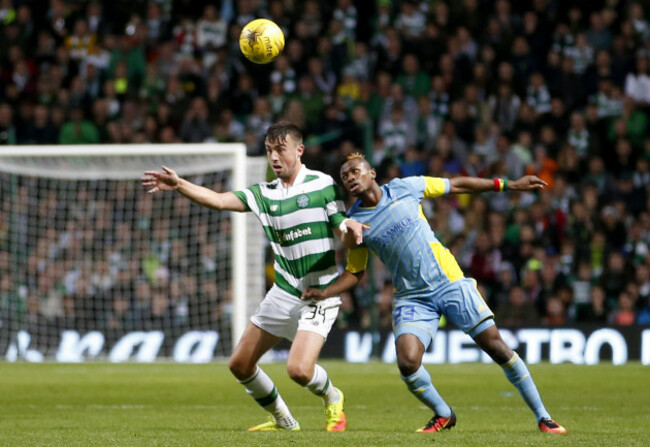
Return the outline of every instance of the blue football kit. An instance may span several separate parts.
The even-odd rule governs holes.
[[[367,224],[370,228],[364,231],[363,245],[349,251],[347,270],[353,274],[366,269],[369,250],[377,255],[390,273],[395,288],[393,314],[393,324],[396,339],[404,333],[415,334],[427,348],[436,332],[441,314],[471,336],[478,334],[493,324],[493,314],[477,290],[475,281],[465,277],[453,255],[439,242],[424,215],[420,203],[423,198],[439,197],[449,192],[450,184],[448,179],[419,176],[393,180],[381,187],[383,194],[376,207],[363,207],[359,200],[348,210],[348,216],[359,222]]]

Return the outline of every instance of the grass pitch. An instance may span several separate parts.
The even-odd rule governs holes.
[[[282,446],[482,446],[648,446],[650,437],[650,368],[634,363],[624,366],[532,365],[530,369],[553,416],[570,431],[567,436],[549,435],[538,432],[532,415],[496,364],[428,365],[437,388],[458,414],[458,424],[453,430],[433,435],[413,433],[431,417],[430,411],[406,391],[395,366],[380,363],[358,364],[323,361],[336,386],[344,389],[349,423],[346,433],[325,433],[323,407],[317,398],[288,379],[283,364],[264,365],[303,427],[299,433],[247,433],[247,427],[265,421],[265,414],[234,380],[224,364],[194,365],[164,364],[19,364],[0,363],[0,446]]]

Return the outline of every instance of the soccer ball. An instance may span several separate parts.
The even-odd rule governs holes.
[[[268,64],[278,57],[284,48],[285,42],[284,34],[278,25],[272,21],[267,19],[257,19],[250,22],[243,27],[240,37],[240,48],[245,57],[251,61],[258,64]]]
[[[251,61],[258,64],[268,64],[278,57],[284,48],[285,42],[284,34],[279,26],[271,20],[265,19],[256,19],[245,25],[241,33],[239,42],[241,50],[245,57]]]

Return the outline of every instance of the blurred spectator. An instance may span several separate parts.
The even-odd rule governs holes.
[[[605,292],[600,286],[591,287],[590,298],[590,302],[586,304],[578,304],[577,309],[576,320],[580,322],[602,324],[607,323],[607,318],[608,310],[606,306],[606,299]]]
[[[334,10],[333,15],[333,20],[341,22],[346,35],[354,40],[356,34],[357,20],[357,10],[352,1],[350,0],[337,0],[337,6]]]
[[[589,303],[591,298],[592,281],[591,266],[586,262],[581,262],[578,266],[576,278],[573,281],[573,295],[574,303],[579,306]]]
[[[238,121],[234,117],[233,112],[228,109],[222,111],[220,119],[215,128],[214,134],[218,141],[223,142],[227,142],[242,141],[245,131],[245,127]]]
[[[618,251],[623,247],[626,237],[626,231],[619,212],[612,206],[610,205],[603,208],[602,213],[603,231],[607,241],[607,247],[617,252],[610,254],[610,266],[614,272],[615,271],[623,270],[624,263],[624,259]]]
[[[379,133],[385,141],[387,152],[384,157],[390,157],[401,156],[404,152],[407,146],[412,143],[411,138],[412,134],[410,131],[409,126],[404,116],[404,111],[401,105],[396,105],[392,110],[390,114],[390,119],[382,121],[379,127]]]
[[[206,101],[202,98],[197,97],[192,100],[190,107],[181,126],[180,133],[180,137],[185,141],[193,143],[203,142],[210,138],[212,134],[208,121],[208,111]]]
[[[111,310],[108,311],[104,318],[104,324],[106,329],[111,330],[123,331],[132,330],[138,327],[130,310],[130,306],[129,299],[118,291],[113,298]]]
[[[547,154],[547,149],[542,145],[537,145],[534,149],[533,159],[526,169],[526,173],[536,175],[546,182],[547,182],[549,189],[554,189],[555,183],[556,173],[558,169],[558,165],[556,161]]]
[[[48,108],[44,105],[37,105],[34,109],[34,116],[33,121],[27,124],[25,131],[19,142],[22,144],[54,144],[58,142],[58,129],[54,126],[50,120]]]
[[[223,46],[226,44],[227,32],[227,23],[219,17],[218,11],[214,5],[207,5],[204,10],[202,18],[197,23],[196,27],[198,48],[203,51],[209,51],[214,50]]]
[[[297,92],[294,97],[301,105],[306,117],[306,126],[312,126],[318,122],[318,117],[322,116],[325,106],[323,95],[320,91],[316,90],[314,82],[312,78],[308,76],[304,76],[299,79]],[[343,96],[341,90],[339,90],[339,95]],[[355,95],[351,91],[350,94]]]
[[[66,48],[69,52],[70,58],[76,61],[83,59],[88,55],[93,53],[94,46],[97,38],[96,35],[91,32],[86,21],[82,19],[78,19],[74,25],[73,33],[66,38],[65,43]]]
[[[538,311],[532,302],[527,301],[525,293],[521,287],[515,287],[510,290],[508,302],[501,305],[496,311],[495,318],[502,326],[511,327],[519,327],[534,326],[539,323]]]
[[[429,76],[419,68],[419,63],[417,57],[413,54],[406,54],[403,59],[402,64],[402,71],[395,81],[401,85],[405,94],[409,96],[420,97],[424,95],[428,92],[430,81]]]
[[[576,153],[581,160],[585,160],[589,156],[590,138],[589,131],[586,129],[585,120],[582,114],[575,112],[570,116],[570,127],[568,133],[567,142],[575,149]]]
[[[230,108],[238,118],[241,122],[244,118],[252,113],[255,100],[258,98],[259,94],[250,75],[243,74],[238,79],[236,88],[230,94]]]
[[[634,28],[635,33],[636,33],[642,41],[647,41],[650,36],[650,27],[648,23],[647,19],[644,13],[642,3],[635,2],[629,5],[629,10],[628,14]]]
[[[624,291],[619,294],[617,308],[611,313],[611,323],[626,326],[633,325],[635,321],[634,307],[635,303],[633,297],[628,292]]]
[[[441,129],[441,121],[439,117],[435,116],[432,112],[431,100],[426,96],[418,98],[418,119],[416,125],[416,138],[417,146],[426,150],[426,151],[430,151],[434,146]]]
[[[595,11],[591,13],[590,20],[590,27],[586,33],[586,37],[592,47],[596,50],[607,50],[611,48],[612,44],[612,36],[611,31],[607,28],[607,24],[603,11]]]
[[[62,126],[58,142],[61,144],[97,144],[100,142],[98,130],[92,122],[85,120],[83,111],[79,108],[73,108],[70,113],[70,120]]]
[[[629,279],[625,266],[625,262],[623,256],[618,252],[612,252],[607,263],[607,269],[605,270],[600,278],[600,284],[603,288],[605,292],[607,301],[607,306],[614,309],[616,301],[618,298],[618,292],[623,290]]]
[[[549,326],[554,326],[563,325],[565,322],[565,311],[564,306],[562,302],[558,297],[552,296],[546,300],[546,312],[542,319],[542,324]]]
[[[591,100],[597,104],[598,110],[598,118],[608,118],[620,116],[622,111],[622,101],[620,91],[613,84],[611,78],[602,78],[599,82],[597,95]]]
[[[635,101],[640,104],[646,106],[650,104],[650,78],[648,68],[648,60],[647,56],[641,55],[637,57],[635,71],[628,74],[625,80],[625,94],[631,97]]]
[[[422,154],[416,150],[412,145],[406,149],[404,156],[404,160],[399,166],[403,176],[417,176],[424,175],[425,171],[425,166],[421,159],[422,158]]]
[[[302,14],[301,19],[306,25],[310,35],[314,37],[320,34],[323,26],[323,22],[321,16],[319,4],[317,0],[307,0],[304,4],[304,11]]]
[[[537,114],[542,114],[550,112],[551,108],[550,104],[551,96],[548,88],[545,83],[544,77],[541,73],[537,72],[532,74],[531,74],[528,87],[526,100],[534,109]]]
[[[410,0],[401,2],[400,11],[397,15],[395,22],[395,27],[400,33],[404,39],[410,42],[418,39],[422,34],[424,30],[426,21],[426,17],[418,7],[418,3]]]
[[[639,325],[643,325],[647,326],[650,325],[650,306],[646,304],[639,313],[638,317],[637,318],[637,324]]]
[[[308,62],[308,73],[314,82],[317,88],[325,97],[329,97],[334,91],[336,84],[336,78],[333,72],[326,70],[321,59],[316,57],[311,57]]]
[[[478,234],[475,242],[476,248],[472,257],[470,270],[471,274],[477,281],[491,286],[495,282],[498,269],[501,262],[500,253],[491,244],[487,233],[483,232]]]
[[[271,82],[280,84],[284,93],[293,93],[296,89],[297,85],[296,80],[296,72],[290,65],[287,56],[281,55],[275,60],[275,68],[270,77]]]
[[[498,93],[491,97],[489,101],[494,120],[496,121],[504,132],[509,132],[513,130],[514,125],[518,112],[521,101],[519,97],[513,93],[511,84],[506,83],[501,83],[498,88]]]

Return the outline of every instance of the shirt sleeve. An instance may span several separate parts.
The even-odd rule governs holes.
[[[367,266],[368,258],[368,247],[359,247],[348,250],[346,271],[355,274],[366,270]]]
[[[338,227],[347,217],[345,211],[345,206],[341,195],[337,185],[332,180],[332,183],[323,189],[323,195],[325,202],[325,207],[329,221],[332,227]]]
[[[425,182],[424,198],[433,198],[441,196],[449,193],[450,189],[450,183],[449,179],[444,178],[430,177],[424,177]]]
[[[245,191],[233,191],[233,192],[246,207],[246,211],[251,211],[251,206],[250,206],[248,201],[247,192],[251,192],[247,190]]]
[[[425,189],[425,177],[421,176],[410,176],[402,179],[398,178],[393,180],[388,184],[388,189],[394,189],[399,196],[399,190],[405,190],[409,194],[415,196],[419,201],[425,196],[423,196]]]

